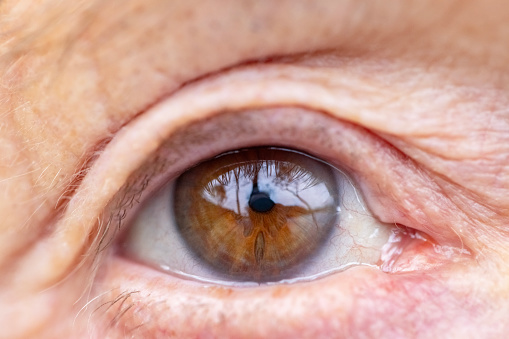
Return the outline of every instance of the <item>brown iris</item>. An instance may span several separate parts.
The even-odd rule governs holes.
[[[338,218],[338,204],[339,194],[333,168],[301,153],[278,148],[254,148],[226,153],[193,168],[183,174],[177,181],[175,189],[175,213],[177,226],[189,247],[217,272],[231,278],[261,282],[289,278],[295,268],[317,251],[328,235]]]

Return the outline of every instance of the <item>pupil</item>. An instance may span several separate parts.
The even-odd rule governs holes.
[[[273,208],[275,204],[270,198],[268,194],[264,192],[260,192],[256,181],[253,185],[253,190],[250,197],[249,202],[249,206],[253,211],[263,213],[269,212]]]

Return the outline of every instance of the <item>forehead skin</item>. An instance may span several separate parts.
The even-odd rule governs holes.
[[[486,201],[479,204],[494,213],[489,223],[497,226],[508,225],[509,170],[500,157],[507,159],[508,96],[509,28],[509,13],[503,0],[409,1],[276,1],[195,1],[132,0],[122,1],[39,1],[37,7],[30,1],[11,0],[0,3],[4,30],[1,36],[0,137],[0,267],[6,273],[0,284],[12,289],[10,275],[24,267],[18,262],[40,237],[54,232],[55,219],[82,178],[94,154],[123,126],[163,98],[170,96],[186,84],[242,65],[263,64],[291,55],[284,62],[305,65],[331,65],[341,70],[347,78],[372,83],[400,94],[407,88],[460,89],[447,101],[448,115],[441,109],[432,110],[433,101],[426,111],[366,110],[359,114],[337,113],[338,117],[372,129],[440,174]],[[466,162],[467,157],[482,156],[487,156],[486,162]],[[466,149],[455,148],[453,140],[464,140]],[[452,122],[477,121],[474,127]],[[483,181],[486,172],[497,179]],[[487,193],[480,188],[487,186],[495,189]],[[470,171],[458,170],[467,163]],[[455,105],[467,98],[465,106]],[[454,139],[439,137],[454,134]],[[481,137],[484,147],[477,147]],[[439,122],[448,119],[448,126]]]

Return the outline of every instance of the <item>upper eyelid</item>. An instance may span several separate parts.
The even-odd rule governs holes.
[[[260,141],[260,136],[238,137],[242,135],[246,135],[238,125],[253,127],[257,124],[251,124],[250,119],[261,121],[267,121],[265,128],[261,127],[263,123],[258,122],[258,126],[263,130],[268,130],[273,127],[272,131],[286,128],[291,126],[301,132],[306,128],[320,134],[319,128],[325,128],[325,123],[318,124],[313,128],[309,125],[297,127],[296,123],[288,124],[282,127],[271,126],[270,117],[276,113],[277,109],[268,109],[259,111],[246,111],[225,113],[215,117],[211,122],[198,122],[183,128],[182,132],[171,137],[169,144],[162,146],[164,150],[169,150],[170,157],[161,156],[157,152],[154,158],[148,161],[133,174],[131,179],[119,193],[112,206],[111,215],[125,215],[124,209],[132,207],[134,201],[138,202],[142,192],[145,197],[151,195],[154,190],[179,174],[198,163],[223,152],[238,148],[256,146],[264,142],[264,137]],[[308,150],[316,152],[311,145],[318,143],[319,137],[313,136],[314,142],[306,142],[287,144],[289,132],[283,133],[268,144],[265,139],[266,145],[278,144],[284,146],[292,146],[296,149],[308,146]],[[233,124],[230,130],[238,130],[222,137],[215,137],[214,141],[206,139],[199,140],[209,133],[213,134],[209,129],[222,130],[229,123]],[[283,111],[278,114],[284,113],[287,118],[289,114],[299,115],[300,118],[314,116],[321,117],[322,113],[314,113],[290,107],[287,112]],[[205,146],[207,150],[205,154],[190,157]],[[176,164],[175,159],[188,158],[184,163]],[[155,181],[148,192],[144,192],[150,181]],[[186,139],[190,145],[185,145]],[[168,167],[172,168],[170,173]],[[253,137],[258,141],[253,141]],[[130,211],[131,216],[134,212]]]
[[[104,207],[127,181],[130,173],[143,164],[148,154],[154,151],[167,136],[184,124],[193,120],[202,119],[226,110],[234,110],[275,105],[308,107],[355,120],[362,108],[369,110],[373,109],[373,102],[384,101],[384,90],[376,91],[377,87],[360,80],[355,76],[343,76],[338,82],[336,77],[331,78],[331,68],[325,71],[292,66],[270,67],[257,66],[240,71],[234,70],[227,74],[218,76],[214,79],[206,79],[183,89],[128,124],[116,134],[84,179],[79,189],[71,200],[55,234],[47,243],[47,247],[60,248],[52,243],[67,243],[72,251],[34,251],[27,259],[35,256],[41,267],[50,266],[57,261],[65,270],[82,250],[86,240],[93,231],[96,222],[90,216],[100,217]],[[53,269],[46,272],[56,272],[45,279],[53,282],[66,271]],[[371,102],[367,103],[358,94],[366,90],[370,95]],[[229,92],[233,87],[238,94],[232,97]],[[376,118],[372,123],[376,124]]]

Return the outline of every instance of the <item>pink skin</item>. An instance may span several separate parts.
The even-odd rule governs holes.
[[[501,337],[509,333],[506,317],[509,311],[509,246],[506,228],[509,223],[509,51],[507,47],[509,14],[503,1],[430,1],[420,5],[401,0],[388,3],[348,1],[277,1],[248,1],[182,2],[127,0],[120,7],[115,1],[81,4],[74,2],[41,1],[40,7],[13,0],[1,3],[7,33],[2,35],[0,137],[0,283],[0,326],[6,338],[133,337],[401,337]],[[332,155],[327,147],[292,139],[270,139],[273,143],[297,145],[351,171],[374,215],[382,222],[400,224],[428,235],[434,240],[425,244],[407,237],[403,251],[385,271],[361,266],[308,283],[250,288],[212,286],[186,281],[129,260],[116,251],[121,236],[94,262],[85,255],[100,232],[98,223],[107,205],[116,202],[130,175],[145,169],[151,152],[185,125],[227,111],[273,109],[274,122],[287,107],[296,118],[301,112],[317,112],[337,121],[344,147]],[[201,152],[206,158],[225,148],[226,141]],[[149,187],[139,198],[146,199],[155,187]],[[436,250],[451,249],[453,256]]]

